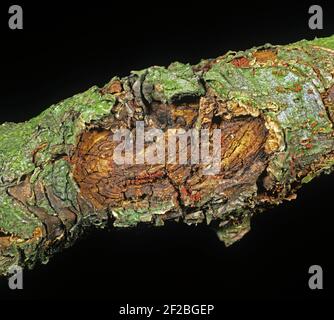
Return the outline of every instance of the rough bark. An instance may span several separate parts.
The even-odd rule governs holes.
[[[115,77],[101,89],[96,87],[54,105],[32,120],[20,124],[4,123],[0,127],[0,274],[6,274],[12,264],[32,268],[36,262],[46,262],[55,253],[71,245],[86,231],[95,228],[136,226],[139,222],[162,226],[166,220],[179,220],[190,224],[204,222],[218,227],[218,236],[228,245],[239,239],[249,230],[250,219],[255,212],[294,198],[297,189],[321,173],[330,173],[334,162],[333,120],[334,116],[334,36],[327,38],[300,42],[284,46],[267,45],[240,52],[229,52],[215,59],[204,60],[194,66],[175,62],[167,68],[154,66],[121,79]],[[118,128],[134,129],[138,120],[144,121],[146,128],[162,128],[166,133],[169,128],[221,129],[221,171],[215,175],[204,175],[204,164],[116,165],[113,161],[114,144],[111,134]]]

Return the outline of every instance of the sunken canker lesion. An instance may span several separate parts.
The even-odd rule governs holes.
[[[265,126],[265,122],[261,117],[244,116],[226,119],[216,116],[214,111],[208,116],[204,118],[199,117],[199,105],[192,104],[188,107],[177,108],[165,106],[156,109],[156,113],[150,115],[153,124],[158,124],[162,113],[169,110],[174,119],[183,118],[185,130],[199,122],[195,120],[200,119],[204,121],[203,126],[209,128],[221,129],[221,171],[215,175],[204,175],[202,164],[147,164],[117,165],[113,159],[113,153],[117,144],[113,141],[113,135],[112,131],[100,129],[91,129],[84,132],[81,136],[75,152],[71,159],[73,176],[79,187],[81,196],[90,204],[99,209],[126,207],[139,208],[147,208],[153,203],[164,203],[172,199],[175,208],[195,207],[211,198],[217,191],[222,192],[223,179],[229,179],[237,172],[241,173],[248,171],[250,166],[259,161],[259,168],[264,168],[268,157],[265,151],[265,146],[268,135],[268,131]],[[167,150],[167,127],[165,127],[165,138]],[[189,157],[190,145],[190,138],[187,145]],[[235,182],[237,192],[238,181]]]

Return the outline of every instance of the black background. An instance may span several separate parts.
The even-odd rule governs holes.
[[[5,280],[0,280],[0,299],[108,299],[115,303],[215,303],[218,309],[227,301],[292,299],[299,300],[317,300],[330,299],[333,294],[334,265],[331,259],[333,254],[333,176],[323,176],[298,192],[298,199],[255,217],[252,223],[252,231],[239,242],[227,249],[217,239],[214,232],[207,226],[190,227],[182,224],[171,223],[162,228],[142,227],[131,230],[116,230],[93,233],[70,249],[56,256],[46,265],[24,273],[24,291],[10,291]],[[217,3],[206,1],[191,4],[166,2],[157,2],[150,5],[138,2],[135,7],[130,1],[86,2],[81,1],[77,5],[53,1],[40,4],[18,2],[24,9],[24,30],[12,30],[8,28],[8,8],[12,3],[1,3],[0,14],[1,54],[0,121],[25,121],[38,114],[48,106],[94,85],[104,85],[113,75],[126,76],[131,71],[154,65],[167,65],[174,61],[197,63],[201,58],[216,57],[230,49],[239,50],[266,43],[282,44],[334,34],[334,11],[329,1],[320,3],[324,10],[324,29],[315,31],[308,28],[308,8],[312,3],[279,2],[275,4],[265,3]],[[308,287],[308,268],[315,264],[322,265],[324,273],[324,289],[312,291]]]

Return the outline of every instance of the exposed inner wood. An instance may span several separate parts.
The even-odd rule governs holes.
[[[263,119],[249,116],[233,117],[228,120],[219,115],[219,107],[204,109],[211,111],[200,115],[200,103],[189,103],[191,104],[178,106],[159,104],[155,105],[146,122],[157,128],[164,128],[166,149],[168,140],[167,129],[172,128],[181,128],[188,129],[193,127],[196,121],[200,123],[200,127],[212,130],[221,128],[221,171],[215,175],[209,175],[203,174],[204,164],[161,164],[151,165],[147,164],[117,165],[113,159],[113,154],[116,144],[113,140],[113,131],[102,129],[91,129],[83,133],[76,150],[71,160],[73,167],[73,175],[80,188],[81,195],[97,209],[124,207],[135,209],[144,209],[153,204],[166,202],[172,200],[176,208],[197,207],[215,194],[220,197],[232,197],[239,193],[241,188],[248,183],[254,183],[265,168],[268,157],[264,148],[268,135]],[[190,154],[191,142],[188,138],[188,155]],[[207,102],[204,98],[201,104]],[[144,143],[146,148],[149,143]]]

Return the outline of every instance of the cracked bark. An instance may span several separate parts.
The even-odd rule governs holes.
[[[174,62],[168,68],[152,67],[121,79],[115,77],[101,89],[96,87],[52,106],[36,118],[21,124],[4,123],[0,128],[0,274],[7,274],[10,267],[16,264],[32,268],[36,262],[46,262],[55,253],[71,245],[85,232],[93,228],[116,227],[131,227],[141,223],[160,225],[169,220],[183,221],[189,224],[205,222],[218,228],[218,237],[228,245],[240,239],[249,229],[252,215],[269,207],[294,198],[297,188],[322,173],[331,171],[334,161],[333,117],[334,113],[334,36],[282,46],[267,45],[245,51],[231,52],[215,59],[205,60],[194,66]],[[166,141],[168,129],[221,129],[221,159],[220,172],[215,175],[205,175],[206,164],[151,164],[115,165],[113,154],[116,145],[112,137],[116,129],[125,128],[134,132],[138,120],[145,122],[145,129],[160,128],[164,131]],[[187,152],[192,151],[189,139],[186,144]],[[153,143],[145,142],[145,150]]]

